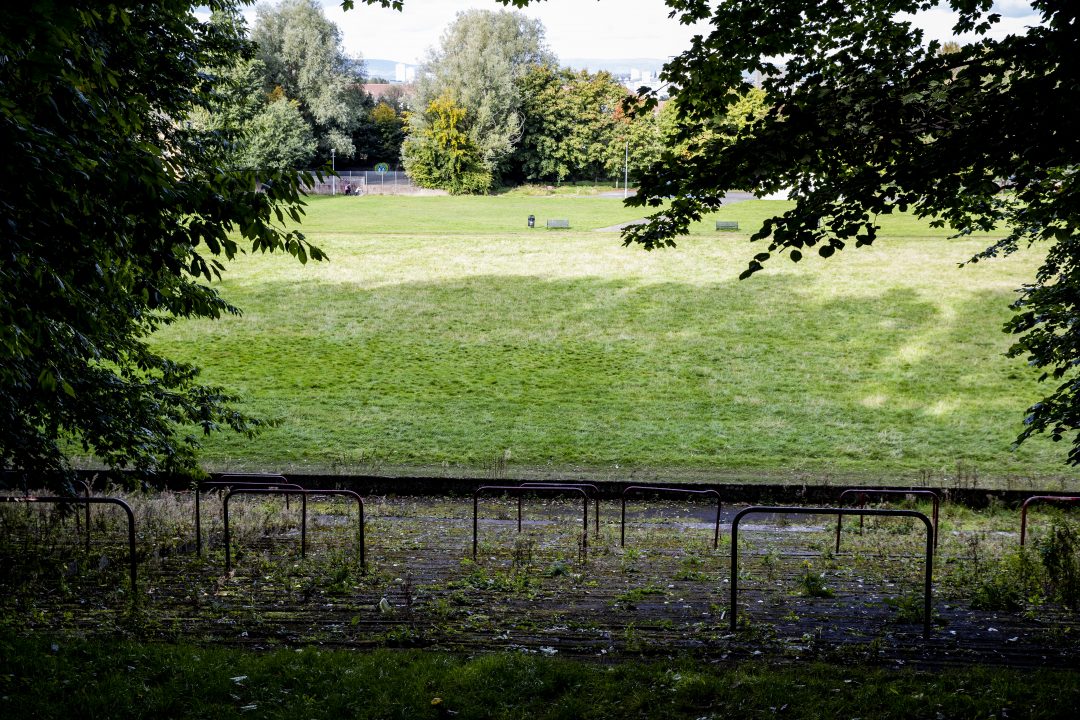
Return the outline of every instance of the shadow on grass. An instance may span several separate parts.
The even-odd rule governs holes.
[[[965,301],[940,301],[907,289],[888,289],[873,297],[824,296],[820,287],[805,289],[796,277],[780,276],[702,285],[499,276],[480,276],[451,282],[414,283],[365,289],[346,284],[268,283],[229,295],[246,312],[243,318],[179,327],[160,339],[164,350],[202,365],[211,381],[238,389],[257,413],[283,418],[283,425],[252,444],[229,436],[212,441],[209,456],[249,455],[272,461],[323,462],[351,454],[380,458],[389,463],[484,463],[496,453],[511,449],[513,461],[527,464],[781,468],[900,469],[952,466],[958,461],[995,464],[996,469],[1057,467],[1058,459],[1042,448],[1011,456],[1008,451],[1023,409],[1035,397],[1036,387],[1022,366],[1001,356],[1008,342],[1000,332],[1010,293],[976,291]]]

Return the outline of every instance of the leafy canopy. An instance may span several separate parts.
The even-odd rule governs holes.
[[[611,176],[614,165],[621,172],[623,161],[623,142],[630,119],[619,111],[628,93],[610,74],[558,69],[548,65],[535,65],[515,81],[521,100],[522,133],[516,147],[513,162],[516,173],[524,179],[560,181]],[[653,117],[645,113],[637,121],[646,125]]]
[[[87,2],[22,4],[8,9],[0,45],[0,134],[5,150],[0,181],[0,206],[4,220],[0,259],[0,467],[39,472],[67,470],[66,451],[79,447],[110,465],[142,470],[193,471],[198,438],[190,426],[209,432],[222,427],[253,433],[261,423],[236,410],[223,389],[199,383],[197,367],[169,360],[148,348],[147,335],[178,318],[214,318],[237,311],[208,284],[245,245],[259,252],[284,251],[303,261],[324,257],[299,232],[282,228],[284,219],[300,220],[301,200],[295,173],[264,172],[267,192],[256,192],[256,176],[232,163],[235,138],[225,131],[202,130],[187,120],[193,111],[215,103],[212,80],[200,68],[221,67],[251,56],[251,48],[231,23],[205,23],[195,18],[193,2],[167,1],[128,7]],[[210,2],[211,10],[234,11],[232,2]]]
[[[264,68],[264,91],[271,93],[278,87],[289,100],[294,101],[315,135],[323,160],[329,161],[332,149],[339,157],[353,157],[357,150],[352,136],[363,123],[370,108],[370,99],[362,89],[364,65],[345,56],[340,29],[326,17],[320,5],[313,0],[280,0],[275,4],[262,4],[257,9],[257,16],[251,35]]]
[[[1023,33],[997,38],[991,33],[1000,20],[989,0],[724,0],[666,0],[681,22],[707,21],[712,28],[668,64],[663,77],[674,86],[684,153],[669,152],[649,172],[632,204],[658,207],[671,196],[671,205],[627,232],[625,241],[651,248],[670,244],[704,213],[717,209],[727,190],[742,189],[764,194],[787,190],[796,205],[768,222],[751,239],[768,245],[751,260],[743,276],[753,275],[778,253],[798,262],[811,250],[826,258],[850,244],[868,245],[876,241],[878,216],[906,209],[964,234],[997,229],[1006,236],[971,261],[1008,253],[1034,242],[1046,243],[1047,257],[1031,282],[1021,288],[1006,329],[1018,337],[1008,354],[1026,359],[1054,383],[1049,395],[1029,408],[1018,442],[1043,431],[1056,440],[1075,432],[1068,462],[1080,465],[1080,196],[1080,128],[1074,117],[1080,102],[1080,5],[1069,0],[1032,0],[1041,22]],[[751,73],[760,74],[767,113],[729,134],[700,133],[749,90]],[[973,34],[975,40],[946,48],[924,39],[905,14],[943,6],[958,12],[955,32]]]

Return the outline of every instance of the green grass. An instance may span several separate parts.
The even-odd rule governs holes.
[[[255,441],[222,434],[207,441],[208,466],[301,471],[479,473],[509,451],[509,472],[524,475],[557,472],[621,479],[653,474],[664,479],[825,479],[910,482],[915,478],[954,485],[959,478],[997,486],[1020,479],[1041,487],[1073,486],[1077,476],[1063,467],[1064,447],[1039,439],[1011,453],[1025,408],[1041,395],[1033,369],[1003,356],[1011,340],[1000,331],[1016,287],[1033,275],[1035,251],[963,268],[957,266],[988,243],[987,237],[952,240],[910,216],[890,218],[876,247],[850,250],[827,262],[814,256],[796,265],[780,257],[748,282],[736,279],[758,248],[745,238],[784,202],[740,202],[705,220],[675,249],[651,252],[623,247],[617,233],[594,231],[641,216],[615,198],[497,196],[312,198],[304,230],[331,260],[303,265],[279,256],[247,256],[229,268],[220,291],[244,310],[243,318],[177,324],[154,339],[159,350],[204,366],[206,379],[242,394],[248,410],[282,422]],[[570,231],[526,228],[528,214],[570,219]],[[717,233],[711,229],[715,219],[739,220],[743,233]]]
[[[655,664],[629,663],[607,666],[524,655],[499,654],[467,659],[442,653],[377,651],[371,653],[310,649],[252,653],[234,649],[125,642],[0,635],[0,713],[6,718],[196,718],[213,717],[282,718],[629,718],[703,718],[781,716],[793,718],[855,717],[870,718],[994,717],[1051,718],[1080,700],[1080,675],[1069,671],[990,669],[945,670],[928,673],[813,664],[781,669],[750,663],[732,668],[677,660]]]

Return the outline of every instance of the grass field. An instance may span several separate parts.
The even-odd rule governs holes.
[[[1077,485],[1077,474],[1063,466],[1065,448],[1040,439],[1011,452],[1026,407],[1041,395],[1033,369],[1003,356],[1011,340],[1000,330],[1016,287],[1033,274],[1035,252],[964,268],[957,265],[988,244],[987,237],[954,240],[908,216],[888,218],[877,246],[795,264],[781,258],[748,282],[736,279],[757,248],[746,238],[782,202],[742,202],[703,222],[677,249],[652,252],[622,247],[618,233],[596,231],[641,216],[612,198],[566,196],[538,197],[512,193],[495,197],[312,197],[303,230],[331,259],[303,266],[282,256],[247,256],[229,268],[220,291],[244,310],[243,318],[177,324],[154,339],[159,350],[204,366],[206,381],[225,385],[244,397],[246,409],[281,422],[255,441],[224,434],[207,440],[207,467],[326,472],[487,473],[495,458],[507,459],[507,474],[719,480],[834,479],[838,481],[972,483],[1058,489]],[[742,233],[719,233],[711,229],[716,218],[740,221]],[[569,218],[571,230],[546,230],[548,218]],[[527,215],[536,215],[537,229],[526,228]]]

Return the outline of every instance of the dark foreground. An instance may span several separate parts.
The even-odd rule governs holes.
[[[311,647],[260,652],[204,645],[80,639],[35,633],[28,637],[0,633],[0,716],[7,718],[398,718],[411,720],[429,718],[866,718],[1071,718],[1080,696],[1080,675],[1071,671],[1000,668],[951,668],[934,672],[813,663],[779,666],[759,662],[713,663],[680,656],[662,661],[603,664],[517,653],[456,654],[411,650],[330,650]]]
[[[138,520],[139,582],[133,599],[127,577],[126,533],[119,514],[95,509],[90,554],[70,517],[60,523],[43,508],[5,507],[0,605],[7,627],[199,643],[267,650],[279,647],[429,648],[466,653],[493,650],[604,661],[685,656],[708,661],[753,660],[856,662],[886,667],[991,664],[1019,667],[1080,667],[1080,616],[1050,596],[1052,588],[1026,583],[1052,518],[1032,515],[1028,555],[1017,556],[1017,514],[1010,508],[976,512],[951,504],[944,506],[934,572],[930,633],[923,633],[925,530],[914,518],[868,518],[863,532],[848,518],[839,552],[834,545],[835,518],[820,516],[747,516],[739,533],[737,627],[731,630],[730,524],[739,506],[723,508],[719,548],[712,547],[715,505],[643,498],[629,503],[623,544],[618,501],[602,504],[598,536],[591,502],[587,544],[582,541],[582,502],[540,497],[526,499],[520,534],[515,500],[484,498],[479,506],[477,559],[472,560],[472,498],[368,498],[366,505],[366,568],[358,564],[356,505],[342,498],[310,503],[306,557],[301,558],[297,501],[287,510],[279,497],[241,496],[231,499],[232,569],[226,572],[220,497],[203,503],[204,554],[196,554],[189,494],[129,496]]]
[[[730,520],[741,507],[723,507],[719,547],[713,548],[715,505],[641,498],[629,504],[623,545],[618,502],[603,503],[598,535],[590,503],[587,542],[583,542],[581,501],[527,498],[519,534],[515,500],[485,498],[479,506],[477,559],[472,560],[472,498],[367,498],[364,569],[358,563],[356,505],[329,499],[310,503],[306,557],[301,557],[299,512],[273,496],[231,499],[232,570],[225,569],[221,499],[211,496],[204,505],[205,555],[195,553],[190,495],[129,496],[138,520],[138,584],[133,596],[127,577],[125,524],[95,508],[89,554],[73,519],[26,507],[4,509],[0,655],[0,717],[270,716],[274,717],[607,717],[721,717],[779,712],[792,717],[1070,717],[1080,682],[1080,656],[1078,616],[1045,588],[1018,595],[1013,579],[1024,580],[1054,517],[1033,515],[1029,554],[1017,555],[1017,514],[1010,507],[978,512],[946,504],[934,564],[931,628],[925,635],[922,615],[925,529],[912,517],[848,519],[837,552],[834,517],[749,515],[739,531],[737,629],[731,630]]]

